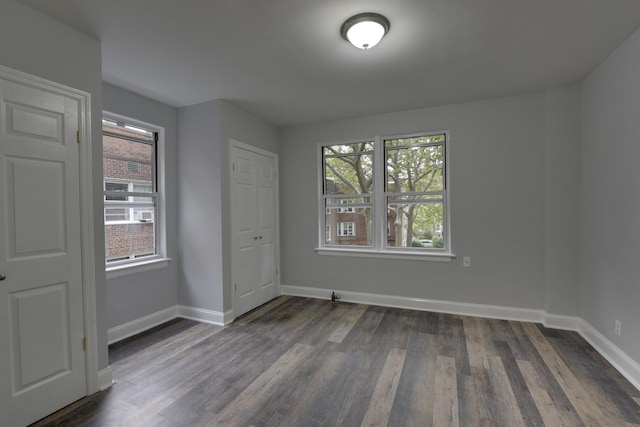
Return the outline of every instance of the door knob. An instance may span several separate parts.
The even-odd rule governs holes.
[[[2,281],[6,279],[6,276],[2,275],[0,275],[0,281]]]

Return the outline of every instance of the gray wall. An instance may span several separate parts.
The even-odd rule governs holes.
[[[640,261],[640,200],[638,193],[640,178],[640,32],[636,32],[583,82],[581,92],[582,133],[581,160],[581,259],[580,270],[581,290],[580,295],[581,317],[640,364]],[[622,336],[618,337],[613,333],[615,319],[622,321]]]
[[[546,119],[545,133],[545,169],[543,174],[546,195],[544,209],[546,308],[547,313],[574,316],[579,315],[579,219],[580,215],[579,198],[580,168],[580,105],[579,84],[568,86],[546,89],[545,115]]]
[[[0,18],[0,64],[71,87],[91,93],[93,176],[94,190],[95,260],[97,271],[96,283],[98,342],[98,356],[99,370],[108,367],[107,326],[105,303],[104,248],[104,240],[102,206],[102,150],[100,117],[102,108],[101,65],[101,47],[99,42],[12,0],[3,0]]]
[[[545,309],[545,207],[554,200],[547,200],[545,181],[545,104],[552,101],[543,92],[524,96],[378,115],[286,129],[280,147],[280,204],[282,279],[284,285],[303,286],[401,296],[536,309]],[[320,256],[313,250],[317,245],[317,191],[318,169],[317,144],[377,135],[408,133],[432,130],[450,130],[450,145],[452,249],[459,256],[452,263],[371,259],[342,256]],[[470,256],[472,267],[462,267],[461,256]]]
[[[221,168],[220,125],[220,101],[213,101],[202,104],[178,109],[178,163],[179,237],[179,304],[187,306],[222,312],[222,230]]]
[[[229,140],[233,139],[272,152],[277,152],[277,129],[225,100],[215,100],[205,103],[179,109],[179,144],[178,153],[179,175],[178,181],[180,206],[179,219],[180,249],[180,280],[179,301],[181,305],[223,312],[231,309],[230,260],[230,243],[229,226],[230,222],[229,165]]]
[[[177,228],[178,214],[177,191],[177,110],[174,108],[104,82],[103,87],[103,110],[129,117],[164,128],[164,168],[161,172],[164,176],[164,188],[166,215],[166,244],[167,256],[172,259],[167,267],[113,278],[107,280],[106,289],[107,323],[109,328],[123,324],[163,309],[175,306],[178,300],[178,237]]]

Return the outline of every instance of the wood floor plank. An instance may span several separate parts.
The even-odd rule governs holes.
[[[490,366],[490,378],[495,394],[496,400],[495,404],[499,407],[498,412],[502,420],[501,425],[516,427],[523,427],[526,425],[524,421],[516,398],[513,391],[506,371],[501,358],[497,356],[490,356],[488,361]]]
[[[313,355],[316,360],[316,366],[311,375],[305,379],[304,384],[291,384],[290,388],[295,395],[291,400],[297,402],[289,411],[272,414],[266,425],[281,426],[289,426],[309,424],[316,425],[320,424],[324,419],[325,414],[330,413],[335,409],[334,402],[329,399],[319,399],[319,396],[328,396],[337,397],[341,394],[337,392],[350,378],[345,378],[344,372],[353,372],[358,366],[360,361],[349,357],[346,353],[324,349]]]
[[[455,427],[459,426],[458,394],[457,389],[456,360],[450,357],[438,356],[436,362],[436,375],[435,388],[437,391],[434,402],[434,414],[433,423],[434,427],[446,426]]]
[[[368,306],[364,305],[357,305],[348,308],[351,308],[341,320],[335,327],[335,329],[327,339],[328,341],[336,343],[341,343],[344,339],[349,333],[360,319]],[[337,304],[341,305],[344,307],[345,306],[340,303]]]
[[[359,352],[366,353],[375,348],[377,344],[373,339],[378,328],[388,308],[380,307],[368,306],[348,333],[344,338],[338,347],[340,351],[353,352]]]
[[[140,426],[151,425],[152,420],[157,419],[160,413],[175,402],[173,398],[160,395],[149,403],[132,414],[126,417],[117,423],[118,427]]]
[[[186,330],[178,336],[168,340],[158,342],[147,346],[126,359],[111,364],[112,369],[118,369],[122,378],[130,378],[135,375],[144,375],[145,371],[159,364],[178,353],[191,346],[208,338],[222,330],[219,326],[201,323],[198,323],[194,326]]]
[[[463,320],[464,329],[464,333],[466,341],[466,346],[469,356],[469,365],[473,367],[489,369],[489,354],[492,350],[490,337],[487,336],[486,321],[483,319],[472,317],[468,317]]]
[[[548,365],[539,353],[533,343],[531,338],[524,328],[527,323],[516,322],[511,325],[516,334],[516,339],[517,343],[510,342],[509,345],[518,361],[525,360],[531,363],[550,396],[552,396],[555,404],[571,422],[571,425],[579,426],[584,424],[576,410]]]
[[[398,349],[395,348],[390,351],[381,374],[377,382],[373,395],[370,400],[370,404],[368,409],[361,424],[363,426],[381,426],[387,424],[399,381],[406,355],[406,350]]]
[[[585,350],[573,334],[560,338],[548,338],[549,343],[563,360],[571,360],[576,362],[568,366],[593,401],[598,403],[603,413],[606,417],[632,423],[640,423],[640,407],[629,394],[619,391],[626,380],[619,373],[608,371],[603,358],[591,348]]]
[[[548,393],[542,381],[536,372],[531,362],[520,360],[517,362],[533,398],[543,419],[544,425],[549,426],[555,426],[562,427],[576,425],[572,421],[565,413],[555,406],[554,401]]]
[[[235,320],[234,319],[234,324],[240,326],[248,325],[247,324],[273,310],[277,307],[288,302],[292,298],[289,296],[280,296],[266,303],[254,310],[246,314]]]
[[[551,346],[535,324],[526,324],[523,328],[528,332],[535,347],[553,374],[578,413],[583,422],[588,426],[615,425],[622,425],[618,422],[607,418],[600,409],[596,402],[592,401],[588,394],[566,364]]]
[[[440,323],[439,333],[443,338],[443,347],[441,353],[442,355],[452,357],[456,363],[456,371],[458,375],[470,375],[470,369],[469,354],[467,350],[467,344],[465,334],[463,317],[459,316],[450,315],[452,316],[442,316]]]
[[[287,383],[288,379],[294,377],[296,367],[302,363],[311,353],[314,349],[309,346],[294,344],[292,348],[253,382],[233,401],[222,410],[215,418],[215,425],[236,426],[241,426],[246,425],[246,420],[250,418],[253,413],[258,410],[261,404],[279,385]]]
[[[353,373],[346,378],[341,392],[333,396],[331,400],[334,402],[335,414],[325,416],[323,424],[332,424],[340,426],[356,426],[361,424],[369,405],[370,400],[373,395],[377,379],[382,371],[388,355],[389,349],[383,345],[378,346],[372,346],[368,352],[362,352],[360,348],[356,348],[354,352],[348,352],[350,358],[354,358],[359,361],[358,366],[353,369]]]
[[[510,347],[507,342],[494,340],[494,348],[501,360],[522,417],[525,425],[529,425],[538,426],[543,425],[543,421],[539,411],[532,397],[526,382],[518,366]],[[508,335],[502,337],[509,339]]]
[[[433,403],[435,399],[435,383],[437,354],[441,346],[441,340],[439,336],[415,332],[411,335],[409,342],[402,373],[389,419],[389,425],[408,426],[418,426],[431,425],[433,418]]]
[[[490,413],[484,401],[482,393],[473,376],[469,375],[458,375],[458,389],[459,425],[466,427],[473,427],[488,426],[492,425]]]

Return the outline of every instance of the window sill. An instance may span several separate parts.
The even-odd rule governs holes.
[[[155,259],[135,262],[106,267],[106,278],[109,279],[137,273],[152,270],[166,267],[172,259],[170,258],[153,258]]]
[[[397,259],[404,260],[411,260],[437,262],[451,262],[456,256],[454,253],[436,253],[432,252],[426,253],[420,253],[413,251],[380,251],[363,249],[329,248],[315,248],[316,252],[320,255],[339,256],[347,256],[373,258]]]

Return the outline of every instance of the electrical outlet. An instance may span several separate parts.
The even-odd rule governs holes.
[[[466,267],[470,267],[471,265],[471,261],[469,256],[464,256],[463,259],[463,266]]]
[[[621,336],[621,321],[617,320],[615,320],[615,334],[619,336]]]

